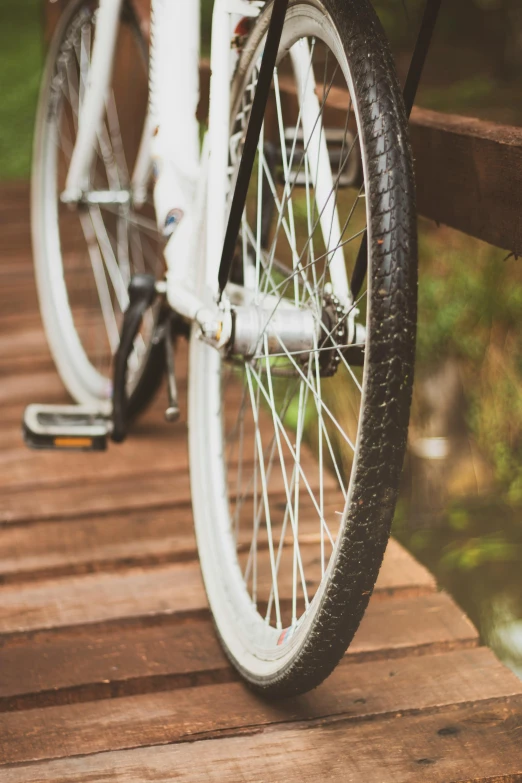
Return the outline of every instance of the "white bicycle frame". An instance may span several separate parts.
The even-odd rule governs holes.
[[[154,202],[159,231],[170,238],[165,247],[167,270],[166,295],[172,309],[190,320],[213,317],[218,286],[217,278],[226,224],[226,208],[229,184],[230,87],[237,55],[231,44],[235,28],[242,18],[258,16],[265,3],[261,0],[215,0],[212,24],[209,128],[201,151],[196,113],[199,97],[200,4],[195,0],[152,0],[149,109],[131,182],[133,201],[143,200],[152,171],[155,179]],[[62,197],[63,201],[76,201],[84,193],[111,82],[119,19],[123,0],[99,0],[89,81],[81,108],[78,133]],[[308,154],[316,156],[315,187],[323,236],[332,250],[330,268],[335,294],[348,305],[350,298],[336,207],[329,197],[333,189],[333,180],[324,133],[315,133]],[[305,47],[293,46],[291,55],[299,91],[301,119],[305,136],[311,138],[321,110]],[[202,256],[205,260],[204,275],[199,274]]]

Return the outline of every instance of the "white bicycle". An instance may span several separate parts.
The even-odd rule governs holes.
[[[217,631],[232,663],[253,686],[274,696],[303,692],[320,683],[340,660],[358,627],[376,580],[389,535],[406,442],[415,350],[417,263],[414,188],[405,109],[387,42],[369,0],[215,0],[212,31],[210,109],[204,134],[196,118],[199,90],[199,3],[182,0],[153,0],[150,51],[128,0],[70,0],[50,45],[37,118],[32,189],[32,220],[35,265],[42,316],[56,366],[76,406],[30,406],[25,415],[25,439],[36,448],[103,449],[107,439],[124,440],[135,416],[147,406],[166,372],[169,390],[168,419],[178,415],[172,338],[184,333],[189,339],[189,443],[193,508],[202,573]],[[139,78],[139,71],[150,74],[148,95]]]

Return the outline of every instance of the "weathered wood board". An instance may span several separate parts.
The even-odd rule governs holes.
[[[199,573],[191,519],[185,426],[171,429],[162,424],[160,399],[140,424],[135,437],[104,455],[60,455],[31,453],[22,446],[19,424],[24,405],[35,398],[49,402],[67,399],[50,361],[38,317],[26,232],[10,230],[4,247],[0,231],[0,277],[9,282],[10,307],[0,317],[0,429],[0,779],[1,783],[144,781],[204,782],[345,781],[510,781],[522,779],[522,683],[481,646],[475,629],[451,599],[437,590],[433,578],[396,542],[391,541],[373,598],[354,642],[332,677],[313,693],[277,704],[263,701],[242,684],[229,665],[214,634]],[[26,188],[15,186],[0,190],[0,225],[25,221]]]

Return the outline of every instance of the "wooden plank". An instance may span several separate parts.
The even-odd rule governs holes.
[[[22,621],[10,623],[10,634],[19,630],[26,633],[0,636],[0,704],[6,706],[56,703],[129,693],[142,692],[144,678],[163,678],[176,685],[188,674],[203,673],[218,679],[229,668],[205,612],[197,613],[197,621],[172,614],[172,605],[164,592],[154,598],[150,589],[147,601],[137,599],[133,604],[131,592],[122,594],[131,606],[124,615],[100,610],[94,612],[84,605],[74,617],[67,616],[68,626],[59,627],[61,616],[50,617],[53,606],[47,607],[46,619],[51,630],[37,630],[33,622],[31,629]],[[476,647],[478,642],[477,632],[444,593],[386,602],[372,599],[359,629],[347,653],[346,661],[389,659],[411,654],[422,655],[444,651]],[[177,604],[187,605],[190,590],[193,606],[197,606],[197,587],[191,573],[186,595],[178,595]]]
[[[6,377],[30,372],[39,376],[54,369],[53,361],[46,341],[39,315],[28,315],[24,313],[0,318],[0,354],[1,358],[0,375]],[[3,262],[0,266],[0,271],[6,271]],[[2,425],[4,425],[4,411],[2,411]]]
[[[28,385],[27,374],[10,376],[2,378],[2,383],[0,387],[0,406],[10,406],[15,402],[22,412],[25,406],[31,402],[38,401],[42,399],[50,404],[66,402],[70,399],[65,391],[62,383],[54,370],[34,375]]]
[[[414,156],[417,185],[417,207],[420,214],[492,244],[522,254],[522,190],[519,185],[522,178],[522,129],[465,117],[420,109],[415,106],[410,120],[410,132]],[[346,119],[347,91],[333,87],[328,96],[329,122],[343,127]],[[288,80],[281,86],[288,96],[295,95],[295,86],[292,80]]]
[[[16,766],[2,770],[4,783],[99,783],[124,780],[128,783],[159,782],[204,783],[316,783],[319,779],[333,783],[382,783],[385,779],[405,783],[447,783],[451,781],[477,781],[495,783],[514,783],[522,778],[522,754],[520,742],[520,727],[522,723],[522,697],[516,696],[500,702],[482,705],[444,708],[431,712],[374,720],[355,721],[338,719],[334,722],[308,727],[304,725],[258,730],[249,736],[216,739],[126,751],[102,753],[88,756]]]
[[[0,286],[0,311],[4,315],[15,315],[22,311],[26,312],[31,315],[38,315],[38,302],[35,288],[32,279],[33,277],[29,272],[25,279],[27,283],[23,284],[10,279],[2,281],[2,286]],[[24,254],[29,251],[23,249]]]
[[[39,318],[28,318],[26,324],[24,318],[13,317],[4,319],[0,323],[0,347],[2,351],[2,370],[23,355],[28,355],[35,358],[41,354],[46,354],[48,359],[52,361]]]
[[[280,703],[262,699],[241,683],[217,684],[108,700],[25,711],[0,714],[0,764],[17,763],[74,756],[235,734],[247,727],[249,732],[273,724],[346,718],[351,721],[470,703],[477,701],[497,700],[522,693],[522,682],[500,664],[490,651],[483,648],[419,658],[405,658],[391,663],[383,661],[338,668],[321,688],[303,697],[288,699]]]
[[[46,578],[139,565],[149,565],[196,558],[195,543],[191,508],[189,504],[167,509],[146,509],[115,514],[54,522],[43,522],[20,526],[5,526],[0,529],[0,582],[11,579],[20,581]]]
[[[75,702],[183,687],[201,682],[218,682],[235,677],[215,634],[212,622],[207,618],[191,618],[189,622],[161,617],[157,618],[138,618],[135,623],[93,625],[32,633],[21,639],[4,638],[0,646],[0,711]]]
[[[177,469],[160,467],[153,472],[124,470],[122,476],[115,473],[109,476],[100,475],[98,480],[82,481],[80,472],[71,480],[42,486],[27,484],[9,491],[5,490],[0,493],[0,524],[19,524],[48,519],[52,520],[86,516],[94,514],[110,514],[116,512],[163,508],[189,504],[191,499],[188,473],[185,466],[178,464]],[[282,475],[272,475],[271,493],[284,493]],[[313,477],[308,481],[311,491],[318,489],[318,477]]]
[[[478,635],[476,630],[468,619],[446,593],[435,593],[408,598],[395,598],[392,602],[377,601],[373,597],[350,649],[355,654],[363,655],[367,660],[381,655],[384,647],[389,658],[409,652],[409,653],[422,654],[428,651],[455,649],[462,646],[471,647],[478,645]]]
[[[20,429],[20,424],[25,406],[41,394],[39,400],[46,403],[63,402],[71,404],[54,372],[43,375],[49,382],[48,393],[32,390],[26,374],[9,377],[9,388],[4,389],[5,404],[0,403],[3,412],[15,410],[15,421],[4,425],[0,458],[0,490],[15,490],[19,487],[27,488],[74,481],[74,477],[81,476],[83,480],[120,475],[149,463],[149,454],[153,455],[154,464],[158,469],[176,463],[177,468],[187,467],[187,416],[186,409],[187,385],[182,376],[179,383],[179,400],[182,418],[174,425],[168,425],[164,418],[167,395],[165,390],[161,388],[146,414],[133,423],[131,436],[125,443],[120,445],[109,443],[108,452],[94,453],[83,453],[36,451],[28,449],[23,442]],[[245,462],[252,461],[254,450],[254,435],[252,426],[252,431],[245,429],[244,440]],[[318,470],[316,461],[312,455],[303,451],[303,469],[316,474]],[[336,489],[336,481],[325,472],[325,487],[332,491]],[[273,425],[269,422],[268,439],[273,430]],[[232,456],[231,463],[237,461],[237,452]],[[52,399],[51,390],[56,392],[56,398]],[[280,470],[277,460],[275,474]]]
[[[3,587],[0,591],[0,634],[18,633],[42,629],[121,620],[131,618],[182,613],[205,610],[206,602],[198,566],[192,563],[170,565],[149,569],[133,569],[123,573],[98,573],[39,582],[22,586],[18,585]]]
[[[483,121],[419,109],[415,109],[412,116],[411,135],[416,167],[418,209],[421,214],[497,246],[522,254],[522,187],[522,129]]]
[[[48,404],[70,403],[71,399],[64,387],[53,364],[48,364],[47,371],[35,373],[28,383],[27,371],[19,372],[10,372],[13,365],[9,358],[5,367],[2,361],[0,375],[2,379],[2,384],[0,390],[0,404],[3,411],[7,408],[16,408],[20,413],[20,417],[26,405],[36,402]],[[22,352],[25,338],[23,333],[17,336],[17,341],[21,348],[21,356]],[[45,356],[49,359],[49,353],[45,348]],[[28,358],[37,355],[28,352]],[[173,428],[166,427],[165,430],[172,432]]]
[[[63,455],[22,452],[26,467],[16,483],[11,476],[9,488],[0,488],[0,524],[24,523],[47,519],[59,519],[159,507],[190,503],[190,491],[184,422],[177,425],[177,446],[171,431],[163,424],[145,421],[137,427],[133,437],[121,446],[116,446],[108,453],[68,453]],[[311,456],[302,453],[301,465],[308,478],[308,485],[311,491],[319,490],[318,470]],[[272,473],[269,488],[271,494],[284,493],[284,484],[281,471]],[[323,480],[325,490],[336,491],[338,486],[336,479],[326,474]],[[17,473],[16,461],[7,454],[0,458],[11,465],[13,473]],[[233,487],[235,479],[232,469],[228,475]],[[46,472],[40,470],[45,465]]]
[[[82,483],[80,475],[71,482],[34,489],[29,486],[15,491],[2,493],[0,501],[0,523],[6,524],[48,519],[60,519],[90,515],[94,513],[106,514],[144,509],[155,509],[187,504],[190,502],[189,480],[185,471],[175,476],[172,469],[165,471],[142,472],[105,480],[103,474],[97,483]]]
[[[35,277],[31,246],[27,236],[17,241],[13,241],[14,237],[22,235],[27,227],[27,215],[23,209],[29,210],[29,203],[23,207],[17,207],[11,215],[6,215],[3,223],[0,217],[0,224],[3,230],[0,239],[0,251],[2,262],[0,266],[0,277],[3,285],[11,283],[23,294],[25,289],[30,289],[31,293],[36,293]],[[23,311],[19,310],[11,315],[14,317]],[[9,226],[8,233],[6,227],[6,220]],[[2,311],[2,317],[6,317],[6,313]],[[0,182],[0,187],[4,186]]]
[[[377,594],[384,593],[388,595],[418,595],[436,590],[436,581],[433,575],[416,560],[412,556],[409,552],[394,539],[390,539],[376,585]]]
[[[4,497],[12,491],[32,489],[53,484],[74,483],[81,477],[82,482],[110,478],[143,471],[143,466],[153,464],[159,470],[174,466],[178,470],[188,470],[186,406],[186,384],[182,378],[179,384],[181,419],[174,425],[167,425],[164,417],[167,395],[162,388],[147,412],[133,424],[131,437],[121,445],[109,444],[107,452],[90,453],[29,450],[24,444],[20,429],[20,423],[26,403],[33,400],[39,392],[31,391],[25,374],[11,379],[12,394],[8,398],[9,404],[17,396],[23,400],[15,406],[17,411],[16,424],[5,428],[2,434],[2,450],[0,454],[0,496]],[[245,433],[245,463],[251,462],[254,450],[252,433]],[[308,453],[303,460],[303,468],[317,473],[316,461]],[[70,404],[60,382],[56,379],[58,402],[66,402]],[[328,476],[324,479],[329,489],[334,490],[336,482]],[[55,373],[50,373],[52,389],[55,383]],[[26,389],[22,397],[21,389]]]
[[[96,573],[52,579],[34,583],[7,585],[0,589],[0,634],[25,633],[30,631],[120,620],[130,618],[206,611],[207,605],[197,563],[176,563],[150,568],[133,568],[123,572]],[[427,594],[418,598],[428,602],[418,605],[430,615],[434,623],[433,632],[446,640],[448,632],[455,633],[456,637],[476,635],[471,625],[444,594]],[[379,612],[392,616],[400,633],[405,633],[404,616],[409,617],[412,605],[408,601],[417,599],[404,599]],[[374,646],[382,645],[379,628],[374,626]],[[385,582],[386,571],[383,571],[379,587],[389,593],[391,589]],[[412,635],[417,636],[417,630],[412,628]],[[444,628],[443,623],[447,620],[449,626]],[[288,592],[291,597],[291,588],[288,584]],[[313,558],[317,554],[313,548]]]
[[[181,505],[176,508],[134,511],[101,517],[97,516],[68,520],[33,523],[21,526],[11,525],[0,527],[0,583],[40,579],[134,566],[142,566],[197,559],[192,516],[189,505]],[[435,590],[434,577],[392,538],[389,543],[377,584],[377,590],[392,594],[418,594]],[[300,524],[301,540],[317,529],[316,513],[302,504],[303,516]],[[306,519],[306,510],[311,511],[310,519]]]
[[[10,214],[6,214],[2,223],[2,237],[1,248],[2,252],[9,256],[24,255],[26,259],[31,257],[31,246],[29,233],[23,230],[23,221],[24,209],[19,210],[15,210]],[[27,204],[25,216],[27,222],[29,215],[28,213],[29,207]],[[26,261],[26,269],[28,267]]]
[[[22,204],[27,204],[30,196],[30,188],[28,180],[7,180],[2,183],[0,194],[0,208],[7,208],[14,202],[18,202]]]
[[[26,374],[43,346],[35,313],[23,324],[15,324],[20,312],[0,323],[0,348],[6,343],[0,374],[5,378],[0,397],[4,418],[0,472],[0,519],[17,524],[0,529],[0,574],[19,582],[0,588],[0,763],[21,764],[29,760],[104,753],[77,760],[81,764],[133,756],[141,750],[112,754],[108,751],[220,736],[219,742],[193,743],[187,756],[177,757],[173,769],[178,779],[217,780],[265,780],[266,765],[254,766],[270,745],[256,747],[260,737],[272,735],[281,778],[292,781],[299,737],[313,748],[311,762],[298,779],[330,777],[325,759],[347,751],[352,735],[367,755],[357,756],[357,780],[380,779],[368,744],[385,724],[380,745],[386,768],[402,781],[404,755],[393,756],[397,741],[416,742],[416,728],[403,713],[422,712],[417,724],[450,705],[458,715],[466,703],[490,701],[489,708],[500,709],[497,701],[521,692],[522,686],[485,649],[479,649],[476,631],[446,595],[434,593],[434,580],[394,541],[389,548],[370,607],[344,661],[324,687],[302,699],[274,706],[260,700],[237,681],[214,635],[199,574],[191,526],[184,430],[171,431],[162,424],[160,404],[151,411],[128,446],[96,461],[89,455],[48,455],[25,453],[13,426],[28,395],[34,396]],[[34,313],[34,292],[25,285],[29,268],[7,279],[0,298],[8,313],[13,301]],[[172,767],[152,768],[160,748],[154,747],[124,778],[167,780]],[[43,775],[40,779],[61,780],[75,760],[5,769],[1,772]],[[64,394],[46,355],[40,365],[38,393]],[[255,735],[238,748],[246,762],[229,764],[231,741],[225,736],[254,731]],[[116,770],[110,767],[82,770],[80,780],[111,780]],[[440,756],[418,756],[415,771],[439,771]],[[467,738],[457,750],[458,760],[442,770],[462,770],[470,746]],[[24,251],[14,235],[7,237],[6,247]],[[280,724],[298,721],[300,731],[280,730]],[[437,737],[461,736],[446,725]],[[308,573],[313,576],[313,546],[309,547]],[[342,772],[353,769],[344,756],[339,762]],[[334,735],[337,720],[343,722],[344,734]],[[375,732],[363,736],[370,717]],[[290,737],[288,756],[280,736]],[[488,754],[473,734],[476,748]],[[324,723],[321,728],[303,728],[315,723]]]
[[[28,353],[20,353],[7,358],[2,364],[0,373],[0,377],[17,374],[24,374],[29,375],[46,373],[54,369],[54,364],[46,349],[32,354]],[[0,428],[4,429],[14,422],[19,423],[21,406],[15,405],[2,407],[2,419],[0,422]]]
[[[36,346],[38,350],[46,346],[46,342],[41,319],[40,314],[28,314],[20,310],[17,314],[11,315],[0,314],[0,339],[2,339],[2,347],[6,352],[10,352],[9,335],[16,339],[20,335],[28,334],[34,337],[27,344],[33,346],[33,339],[37,342]],[[4,273],[7,277],[11,277],[10,268],[3,257],[0,266],[0,278]],[[23,350],[26,344],[23,343],[18,347]],[[40,337],[34,338],[35,331]]]
[[[6,433],[0,457],[0,505],[8,505],[11,495],[16,505],[18,493],[30,491],[37,492],[59,486],[64,487],[80,483],[90,485],[95,492],[97,484],[124,477],[131,477],[149,472],[152,465],[160,473],[171,471],[173,475],[188,470],[187,439],[186,424],[180,423],[175,427],[170,427],[163,421],[148,417],[137,423],[132,437],[118,447],[109,443],[109,451],[86,453],[30,450],[23,442],[20,430],[14,438],[15,444],[11,440],[11,433]]]

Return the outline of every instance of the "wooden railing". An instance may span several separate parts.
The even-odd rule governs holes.
[[[522,256],[522,129],[438,112],[414,109],[411,123],[411,135],[416,167],[418,209],[421,214],[497,246],[507,249]]]
[[[476,119],[416,108],[412,112],[410,128],[417,182],[417,203],[419,214],[522,256],[522,128],[501,125]],[[201,98],[199,110],[200,117],[205,117],[208,106],[209,63],[201,64]],[[338,108],[340,125],[344,125],[347,100],[336,94],[335,103]],[[330,118],[335,122],[334,114],[330,111]],[[282,82],[282,91],[289,88]]]

